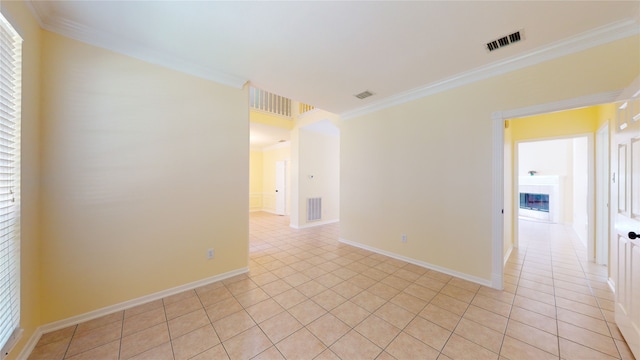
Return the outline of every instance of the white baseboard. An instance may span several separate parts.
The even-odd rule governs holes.
[[[615,284],[613,280],[614,279],[608,278],[607,282],[612,292],[615,294]]]
[[[511,254],[514,247],[512,246],[511,245],[504,256],[503,265],[507,265],[506,264]]]
[[[340,237],[339,242],[373,252],[406,262],[432,270],[436,271],[481,285],[489,287],[492,287],[492,281],[480,278],[466,274],[425,262],[400,255],[373,247],[341,238]]]
[[[58,321],[43,325],[38,327],[18,356],[17,360],[26,360],[34,349],[43,334],[58,330],[80,323],[95,319],[115,312],[120,311],[183,292],[246,273],[249,271],[249,267],[245,267],[228,272],[175,287],[134,299],[123,302]]]
[[[298,229],[302,229],[320,226],[339,222],[341,220],[337,219],[332,220],[322,221],[317,221],[303,225],[300,226],[290,225],[291,228]]]

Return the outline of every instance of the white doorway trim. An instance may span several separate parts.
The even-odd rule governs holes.
[[[503,290],[504,256],[504,184],[504,122],[508,119],[535,115],[614,102],[619,97],[622,90],[608,92],[584,96],[566,100],[502,111],[497,111],[492,114],[493,124],[492,131],[493,137],[492,156],[493,171],[492,202],[492,288]]]
[[[596,162],[596,169],[604,169],[597,172],[595,180],[596,189],[595,190],[596,200],[595,209],[596,207],[595,240],[595,263],[608,266],[609,260],[609,233],[610,229],[609,206],[609,181],[610,177],[609,162],[609,128],[608,123],[604,123],[596,132],[596,146],[595,150]]]

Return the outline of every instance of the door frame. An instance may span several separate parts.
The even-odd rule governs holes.
[[[498,111],[492,113],[493,124],[492,129],[493,138],[492,155],[493,182],[492,190],[492,287],[496,289],[503,289],[504,269],[504,172],[504,136],[505,120],[541,114],[615,102],[623,91],[621,90],[595,94],[564,100],[515,109]]]
[[[609,207],[610,199],[610,135],[609,124],[605,123],[600,128],[596,130],[595,137],[596,141],[595,146],[595,154],[596,168],[602,169],[606,169],[606,173],[602,171],[598,171],[595,175],[595,198],[596,204],[594,243],[595,256],[594,261],[598,264],[603,264],[609,267],[609,257],[610,211]]]

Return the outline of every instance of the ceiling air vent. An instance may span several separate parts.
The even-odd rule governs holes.
[[[367,90],[368,91],[365,91],[355,95],[354,96],[360,99],[364,99],[373,95],[374,95],[373,93]]]
[[[519,42],[522,38],[522,30],[508,35],[490,42],[486,44],[486,47],[489,52],[493,51],[516,42]]]

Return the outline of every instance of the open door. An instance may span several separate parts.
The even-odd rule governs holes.
[[[611,146],[611,205],[612,230],[611,235],[611,264],[612,278],[615,283],[615,317],[616,323],[635,357],[640,359],[640,77],[623,94],[623,100],[617,103],[618,113],[613,131]]]

